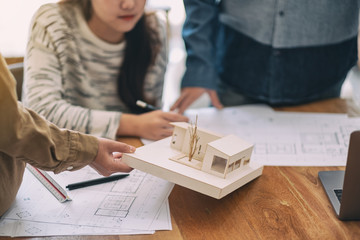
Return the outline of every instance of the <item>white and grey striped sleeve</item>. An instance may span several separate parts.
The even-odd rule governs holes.
[[[96,136],[115,139],[117,130],[121,116],[121,112],[115,112],[99,110],[95,110],[79,106],[73,105],[64,98],[66,89],[64,87],[63,82],[67,80],[63,78],[60,60],[63,54],[62,48],[66,48],[67,37],[71,38],[71,36],[62,35],[56,36],[56,30],[49,31],[49,26],[52,25],[53,29],[60,28],[66,28],[66,26],[61,26],[62,22],[58,20],[58,16],[50,11],[39,11],[38,17],[47,18],[47,25],[45,26],[36,21],[36,16],[34,19],[26,53],[25,62],[24,94],[23,99],[24,105],[32,109],[60,127],[75,130]]]

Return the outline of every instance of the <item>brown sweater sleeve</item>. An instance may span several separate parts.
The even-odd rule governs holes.
[[[0,217],[7,208],[8,208],[15,197],[22,180],[25,162],[44,170],[51,170],[57,173],[66,170],[74,170],[82,168],[92,162],[96,156],[98,149],[98,139],[95,137],[64,129],[60,129],[34,112],[23,107],[21,103],[18,103],[15,88],[15,80],[9,71],[3,58],[0,53],[0,194]]]

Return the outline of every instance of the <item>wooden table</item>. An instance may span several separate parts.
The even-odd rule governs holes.
[[[262,176],[221,199],[217,200],[177,185],[174,188],[169,198],[173,229],[172,231],[158,231],[153,235],[117,236],[83,236],[53,237],[49,239],[172,239],[224,239],[228,240],[233,239],[360,239],[360,221],[341,222],[337,219],[318,178],[318,170],[343,170],[345,167],[273,167],[265,166]],[[324,101],[293,107],[275,108],[280,111],[347,113],[358,116],[358,112],[351,101],[340,99],[332,99]],[[135,146],[142,146],[138,138],[123,138],[122,140]],[[11,238],[0,237],[0,240]]]

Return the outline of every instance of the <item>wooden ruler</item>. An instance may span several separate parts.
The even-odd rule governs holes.
[[[66,201],[71,201],[71,198],[68,196],[66,191],[52,178],[49,174],[44,171],[34,167],[27,163],[26,168],[48,189],[55,197],[56,197],[58,201],[62,203]]]

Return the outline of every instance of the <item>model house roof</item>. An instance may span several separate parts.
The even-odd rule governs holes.
[[[247,148],[252,146],[253,145],[241,139],[234,135],[228,135],[219,139],[208,143],[209,146],[211,146],[229,156],[232,156],[242,151]]]

